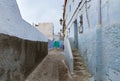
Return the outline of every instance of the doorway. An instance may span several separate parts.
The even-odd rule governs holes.
[[[78,29],[77,18],[74,22],[74,42],[75,48],[78,48]]]

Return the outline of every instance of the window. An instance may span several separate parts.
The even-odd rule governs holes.
[[[83,15],[81,15],[80,18],[79,24],[80,22],[79,29],[79,33],[83,33]]]

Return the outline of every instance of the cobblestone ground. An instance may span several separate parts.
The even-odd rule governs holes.
[[[68,69],[68,68],[65,63],[65,59],[63,53],[62,55],[63,50],[57,49],[52,49],[51,51],[50,49],[48,56],[46,56],[46,58],[41,62],[43,63],[40,63],[36,69],[30,74],[26,80],[27,81],[89,81],[87,76],[87,78],[86,80],[86,76],[82,76],[80,77],[80,76],[75,74],[71,75]],[[84,80],[82,79],[81,78],[84,78]]]

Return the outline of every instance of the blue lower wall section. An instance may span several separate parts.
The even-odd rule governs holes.
[[[85,62],[88,66],[89,70],[95,78],[98,81],[102,80],[103,81],[120,81],[119,74],[120,76],[120,24],[114,24],[104,27],[96,27],[99,29],[95,29],[91,31],[89,30],[88,29],[87,33],[79,34],[79,50],[85,61]],[[114,76],[116,77],[114,79],[113,75]],[[113,76],[111,76],[112,74]]]
[[[86,64],[87,65],[88,65],[89,70],[97,81],[120,81],[120,9],[119,11],[120,4],[120,0],[101,0],[101,6],[102,7],[97,6],[99,5],[99,0],[91,0],[88,4],[89,7],[86,13],[86,11],[85,5],[80,11],[79,14],[75,14],[78,15],[74,17],[71,22],[72,25],[67,26],[70,28],[70,35],[72,42],[71,41],[73,48],[74,46],[74,42],[76,41],[74,35],[74,20],[76,20],[77,18],[78,24],[78,37],[79,51],[84,59]],[[80,23],[79,23],[81,14],[83,17],[83,33],[79,33]],[[96,26],[100,24],[99,22],[99,18],[101,15],[101,21],[102,25],[100,26]],[[71,16],[68,11],[67,13],[68,17],[72,17]],[[99,13],[99,9],[101,9],[101,14]],[[66,22],[70,20],[67,17]],[[89,27],[88,25],[88,20],[90,25]],[[79,0],[76,0],[76,2],[78,1],[79,3]],[[68,3],[68,4],[72,5],[69,3]],[[87,17],[88,15],[88,19]],[[67,22],[66,24],[68,24]]]
[[[104,75],[103,73],[104,77],[103,77],[106,81],[110,80],[109,79],[113,81],[120,81],[120,77],[119,80],[116,78],[116,80],[114,76],[114,80],[113,79],[113,78],[111,79],[110,77],[111,73],[110,75],[111,70],[117,71],[118,73],[117,75],[113,72],[112,74],[115,74],[117,76],[120,75],[120,24],[112,24],[112,25],[105,27],[102,29],[102,33],[103,39],[102,38],[103,42],[103,67],[104,65],[103,70]]]
[[[54,41],[52,40],[48,40],[48,50],[52,49],[53,47]]]

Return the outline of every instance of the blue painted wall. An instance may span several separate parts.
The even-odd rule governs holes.
[[[84,59],[86,64],[88,65],[89,71],[93,74],[94,78],[98,81],[102,80],[103,81],[120,81],[120,11],[119,9],[120,5],[120,1],[118,0],[101,0],[102,1],[101,6],[101,14],[102,24],[99,24],[99,2],[98,2],[99,0],[91,0],[91,1],[87,3],[87,11],[85,5],[82,7],[80,11],[77,11],[69,25],[68,21],[69,22],[73,12],[74,12],[76,7],[78,6],[74,5],[78,3],[82,0],[75,0],[75,2],[73,2],[70,0],[70,3],[68,0],[67,8],[67,10],[70,4],[71,4],[72,9],[71,12],[67,11],[66,14],[68,18],[66,19],[67,29],[70,29],[70,33],[68,36],[73,39],[72,43],[74,44],[74,27],[73,23],[76,18],[78,22],[78,36],[79,50],[82,55]],[[80,25],[79,20],[80,22],[80,16],[83,15],[83,33],[79,33],[79,29]]]

